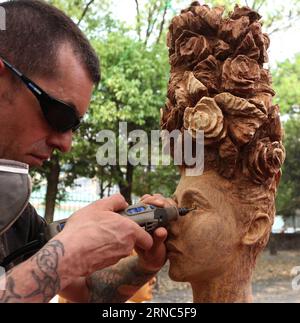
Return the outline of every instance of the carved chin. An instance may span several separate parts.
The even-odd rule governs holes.
[[[171,267],[170,265],[169,274],[170,279],[176,282],[187,282],[187,280],[183,278],[184,276],[179,272],[178,268],[175,267],[177,266],[173,266]]]
[[[170,279],[176,282],[186,282],[190,281],[188,279],[185,271],[186,271],[184,264],[182,264],[182,259],[176,259],[176,256],[171,257],[173,256],[169,257],[169,261],[170,265],[169,270],[169,275]]]

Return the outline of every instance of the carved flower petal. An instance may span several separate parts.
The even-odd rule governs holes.
[[[241,55],[245,55],[252,59],[257,60],[259,60],[261,55],[261,52],[258,46],[256,45],[252,32],[250,31],[245,37],[238,48],[237,49],[234,55],[235,56]]]
[[[218,119],[213,117],[208,107],[204,104],[198,104],[197,107],[197,111],[193,113],[190,117],[190,124],[192,128],[197,129],[204,130],[206,134],[206,137],[209,138],[215,136],[212,133],[216,127],[218,122]]]
[[[183,124],[183,111],[178,108],[174,107],[169,100],[168,100],[163,111],[161,122],[161,129],[163,130],[167,130],[171,132],[176,129],[181,129],[181,128]]]
[[[267,119],[267,112],[262,101],[257,101],[257,105],[246,100],[242,98],[234,96],[229,93],[221,93],[214,98],[217,103],[222,110],[228,115],[229,127],[230,133],[234,140],[238,145],[244,145],[250,142],[254,137],[256,132],[262,125]]]
[[[171,52],[173,52],[175,48],[175,43],[176,41],[180,36],[184,30],[192,30],[197,31],[201,23],[199,20],[192,12],[188,11],[188,12],[183,13],[173,18],[169,28],[168,45],[169,49],[170,48]]]
[[[257,22],[254,22],[250,27],[251,32],[253,36],[255,43],[260,50],[260,56],[258,60],[258,61],[260,64],[267,63],[269,59],[268,58],[267,50],[269,45],[270,41],[262,32],[262,28],[261,23]]]
[[[272,178],[279,173],[285,159],[285,150],[283,146],[280,142],[272,142],[269,138],[265,138],[258,141],[249,149],[248,154],[249,155],[247,164],[246,165],[247,170],[246,175],[248,171],[253,181],[259,184],[261,184]]]
[[[204,104],[207,108],[208,106],[210,110],[213,113],[215,117],[211,119],[211,124],[208,125],[206,130],[207,134],[207,138],[214,138],[214,137],[219,135],[221,132],[224,126],[223,120],[224,118],[221,110],[218,106],[213,98],[205,97],[200,100],[200,104]]]
[[[237,4],[234,9],[234,11],[231,15],[231,19],[239,19],[244,16],[245,16],[249,17],[250,21],[251,24],[256,21],[260,20],[262,17],[255,11],[248,7],[239,7]]]
[[[249,96],[255,92],[257,86],[256,84],[261,78],[261,72],[260,68],[258,64],[255,60],[251,59],[244,55],[240,55],[233,59],[227,59],[223,65],[222,86],[225,91],[231,92],[238,95],[245,95]]]
[[[226,133],[224,125],[224,120],[222,112],[215,102],[212,98],[204,97],[206,98],[202,98],[195,108],[186,108],[184,116],[184,128],[188,130],[195,139],[196,135],[196,131],[204,131],[205,139],[205,144],[210,144],[214,142],[218,142],[220,139],[225,137]]]
[[[198,102],[200,98],[201,97],[198,97],[204,95],[202,94],[207,94],[207,89],[200,81],[196,79],[193,73],[194,72],[186,72],[187,76],[187,92],[188,92],[190,96],[194,96]]]
[[[220,63],[214,56],[210,55],[209,57],[198,64],[194,69],[194,74],[197,79],[207,87],[209,91],[215,92],[219,92],[218,91],[220,87],[220,80],[221,74]]]
[[[271,107],[271,111],[269,115],[269,124],[268,129],[269,133],[268,133],[271,139],[271,140],[281,142],[282,140],[283,134],[283,130],[281,125],[280,114],[280,110],[278,105],[276,105]]]
[[[249,143],[254,137],[256,133],[257,129],[259,129],[260,128],[262,124],[262,120],[254,118],[239,117],[229,118],[229,130],[232,137],[238,145],[242,146]]]
[[[196,63],[205,59],[209,56],[211,52],[210,45],[206,38],[193,32],[188,31],[184,31],[181,35],[176,41],[175,46],[175,57],[174,55],[171,61],[173,65],[184,64],[187,66],[194,66]]]
[[[250,24],[250,19],[246,16],[242,16],[242,17],[236,20],[231,19],[227,19],[223,21],[219,30],[219,34],[218,35],[221,39],[230,44],[235,44],[248,32],[248,28]]]
[[[266,106],[265,105],[264,101],[262,100],[258,97],[254,97],[254,98],[249,99],[249,103],[250,103],[256,106],[258,110],[259,109],[266,117],[268,114],[268,110]]]
[[[269,70],[263,69],[261,69],[261,75],[260,79],[255,85],[255,90],[258,94],[259,93],[261,92],[270,94],[275,97],[275,93],[271,86],[272,82],[271,76],[268,71]]]
[[[252,102],[242,98],[234,96],[230,93],[226,92],[227,93],[222,93],[215,96],[214,98],[217,103],[222,110],[230,115],[239,116],[262,119],[263,121],[267,119],[267,112],[262,101],[253,99]]]
[[[197,7],[202,5],[198,2],[200,1],[193,1],[188,8],[181,10],[181,13],[189,12],[190,10],[194,15],[195,13],[196,6]]]
[[[200,81],[196,79],[193,73],[188,71],[183,74],[181,81],[178,77],[174,76],[173,82],[177,80],[177,84],[174,84],[175,90],[174,92],[176,105],[177,106],[184,109],[190,106],[195,106],[200,99],[208,93],[207,89]]]
[[[171,73],[168,89],[167,96],[168,98],[175,107],[176,103],[176,97],[175,93],[177,89],[177,87],[179,83],[183,78],[184,73],[180,72],[176,72],[178,73]]]
[[[234,175],[237,165],[238,160],[239,152],[238,148],[232,142],[229,137],[226,137],[226,138],[219,148],[219,154],[220,158],[219,163],[219,173],[226,178],[230,178]]]
[[[226,60],[229,56],[231,53],[232,55],[232,50],[229,44],[228,44],[222,40],[218,39],[215,43],[213,47],[214,49],[214,54],[215,58],[222,60]]]
[[[273,99],[271,94],[262,92],[257,94],[253,97],[250,99],[249,98],[249,102],[254,104],[265,113],[268,114],[269,111],[272,106],[272,101]]]
[[[264,39],[264,42],[266,50],[268,50],[270,46],[270,38],[269,38],[268,34],[264,33],[263,35]]]
[[[221,7],[217,7],[210,9],[208,6],[204,5],[202,6],[198,6],[194,8],[194,10],[195,14],[199,16],[203,22],[204,21],[211,29],[216,30],[220,27],[222,17],[224,10],[225,9]]]

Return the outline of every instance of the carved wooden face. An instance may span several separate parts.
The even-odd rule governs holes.
[[[181,218],[170,226],[168,242],[167,241],[168,256],[170,263],[170,276],[173,280],[180,281],[192,281],[201,279],[206,280],[212,277],[220,274],[226,270],[228,266],[236,255],[241,244],[242,232],[242,228],[238,226],[232,205],[233,201],[230,197],[230,185],[228,181],[220,176],[216,172],[210,171],[199,177],[182,177],[174,196],[178,203],[179,207],[197,208],[186,216]]]

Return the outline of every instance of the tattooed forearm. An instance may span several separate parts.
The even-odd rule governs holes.
[[[41,295],[43,299],[43,303],[49,301],[53,296],[57,294],[60,289],[60,279],[57,270],[58,268],[59,258],[64,256],[64,246],[60,241],[56,240],[51,242],[43,249],[34,256],[32,257],[31,261],[35,261],[39,270],[32,271],[32,279],[36,282],[37,288],[33,292],[26,296],[26,298],[31,298],[35,296]]]
[[[157,273],[148,273],[139,268],[137,257],[130,257],[119,262],[117,265],[100,271],[87,278],[87,284],[90,294],[90,303],[122,303],[126,301]]]
[[[19,266],[7,273],[6,291],[0,292],[0,303],[15,302],[47,302],[57,294],[61,287],[60,276],[59,278],[58,270],[59,262],[64,255],[64,246],[60,241],[54,240],[49,243],[25,264]]]

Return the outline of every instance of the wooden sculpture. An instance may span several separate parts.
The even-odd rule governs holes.
[[[174,196],[180,207],[196,207],[195,211],[171,225],[167,246],[170,263],[170,276],[173,280],[191,282],[195,302],[248,302],[252,300],[251,285],[251,278],[257,256],[264,248],[268,241],[275,214],[275,197],[281,174],[281,170],[285,157],[285,151],[282,142],[282,131],[278,106],[271,103],[275,94],[272,88],[270,74],[264,65],[268,60],[269,37],[262,32],[261,15],[247,7],[236,7],[228,18],[223,18],[223,8],[213,8],[194,2],[188,9],[184,10],[172,20],[168,36],[171,72],[166,105],[162,117],[162,129],[170,131],[177,130],[187,130],[194,137],[197,130],[203,130],[205,139],[205,165],[204,174],[198,177],[186,176],[183,165],[181,169],[181,179]]]

